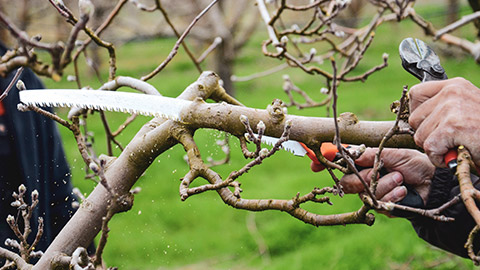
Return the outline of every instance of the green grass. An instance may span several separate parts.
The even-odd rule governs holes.
[[[251,213],[226,206],[214,192],[197,195],[181,203],[178,193],[179,179],[188,171],[182,147],[176,146],[157,158],[137,184],[143,191],[137,196],[132,210],[118,215],[110,222],[111,232],[105,252],[107,264],[125,269],[169,269],[173,268],[204,269],[386,269],[407,264],[413,269],[422,269],[434,262],[450,259],[435,269],[472,269],[472,263],[433,249],[418,238],[407,221],[399,218],[393,219],[378,215],[374,226],[354,225],[317,228],[297,220],[285,213],[271,211]],[[397,47],[402,38],[410,36],[427,39],[408,22],[401,25],[388,24],[381,26],[370,49],[358,69],[364,71],[380,63],[384,52],[390,54],[389,67],[373,75],[364,83],[342,84],[339,90],[339,110],[354,112],[362,120],[386,120],[395,118],[389,111],[389,104],[400,96],[404,84],[413,85],[419,82],[401,68]],[[325,173],[310,173],[308,159],[295,157],[285,152],[280,152],[241,178],[244,198],[274,198],[289,199],[298,192],[304,194],[314,187],[331,185],[331,181]],[[236,84],[239,100],[249,107],[264,108],[275,98],[287,99],[282,90],[281,75],[287,72],[298,86],[309,91],[316,100],[323,98],[318,90],[324,86],[325,81],[317,76],[306,75],[297,70],[289,70],[257,80]],[[166,57],[176,40],[157,40],[149,42],[128,44],[118,49],[118,75],[139,77],[149,72]],[[199,76],[182,51],[168,67],[151,81],[165,96],[176,96]],[[248,46],[236,62],[236,75],[247,75],[280,64],[277,60],[268,59],[261,55],[260,46],[261,38],[256,37]],[[72,167],[74,184],[87,193],[95,186],[92,182],[83,180],[84,168],[72,137],[66,129],[61,128],[68,159]],[[464,76],[480,86],[479,67],[468,57],[456,59],[442,57],[442,63],[450,77]],[[344,198],[332,198],[334,205],[309,205],[308,209],[323,214],[353,211],[362,205],[356,195],[349,195]],[[199,130],[195,136],[204,158],[210,155],[222,158],[214,142],[222,135],[210,130]],[[268,248],[270,260],[260,257],[254,237],[247,230],[246,220],[254,216],[258,231]],[[233,140],[232,163],[215,169],[225,177],[232,170],[240,169],[246,162],[241,155],[237,142]],[[97,136],[95,147],[100,154],[106,152],[101,123],[96,114],[88,126]],[[118,138],[125,145],[148,119],[141,117]],[[289,113],[313,116],[325,116],[325,108],[299,110],[292,108]],[[118,126],[128,116],[109,112],[112,127]],[[48,87],[74,87],[73,83],[63,81],[58,85],[46,80]],[[99,83],[92,80],[91,87],[98,87]],[[324,67],[329,70],[329,62]]]

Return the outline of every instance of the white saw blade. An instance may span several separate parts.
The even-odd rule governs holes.
[[[71,107],[128,113],[159,117],[180,121],[182,120],[180,116],[181,111],[192,103],[191,101],[154,95],[132,93],[111,91],[91,90],[57,89],[53,90],[49,89],[39,89],[37,90],[27,90],[19,92],[21,102],[27,105],[32,105],[44,107]]]
[[[305,156],[307,152],[302,146],[300,143],[294,140],[289,140],[282,143],[281,148],[285,150],[290,152],[296,156],[301,156],[301,157]],[[271,146],[273,146],[277,143],[279,139],[277,138],[264,135],[262,135],[261,140],[261,142]],[[248,133],[245,133],[245,135],[248,139]],[[259,136],[256,133],[255,136]]]

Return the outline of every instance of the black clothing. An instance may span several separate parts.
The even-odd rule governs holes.
[[[52,120],[33,112],[21,112],[16,109],[19,102],[18,91],[15,86],[3,102],[5,113],[0,119],[0,141],[0,245],[4,246],[4,242],[6,238],[16,239],[5,220],[8,214],[16,216],[17,210],[9,204],[13,201],[12,194],[13,190],[18,192],[18,186],[23,183],[27,188],[27,199],[30,203],[30,193],[36,189],[39,193],[39,203],[33,215],[32,222],[32,231],[29,241],[31,244],[36,234],[38,217],[43,217],[45,223],[43,237],[35,250],[45,250],[73,214],[72,203],[74,199],[72,192],[69,167],[66,160],[61,141],[56,125]],[[44,88],[41,82],[30,69],[25,69],[20,79],[25,83],[27,89]],[[0,93],[4,90],[12,79],[14,72],[12,72],[5,78],[0,77]],[[6,48],[0,44],[0,56],[6,52]]]
[[[420,216],[416,216],[410,219],[413,226],[419,237],[433,245],[440,248],[460,256],[468,258],[467,250],[464,246],[467,240],[469,234],[476,224],[474,220],[468,212],[462,201],[459,202],[443,211],[442,214],[446,216],[455,218],[454,222],[446,222],[436,221],[430,218]],[[460,193],[458,181],[454,175],[449,169],[437,168],[434,177],[433,177],[428,200],[425,209],[433,209],[442,205]],[[477,252],[480,246],[480,240],[477,236],[474,242],[474,250]],[[471,174],[472,180],[478,190],[480,188],[480,184],[475,182],[480,178]]]

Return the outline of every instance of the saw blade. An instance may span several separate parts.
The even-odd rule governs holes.
[[[74,107],[107,111],[121,112],[133,114],[135,113],[147,116],[151,116],[160,117],[177,121],[182,121],[180,114],[183,109],[191,105],[191,101],[160,96],[133,93],[110,91],[61,89],[49,90],[40,89],[36,90],[28,90],[19,92],[21,102],[27,105],[32,105],[44,107]]]
[[[294,140],[289,140],[282,143],[281,148],[285,150],[290,152],[296,156],[302,156],[300,157],[306,156],[307,152],[302,146],[300,143]],[[274,137],[271,137],[266,135],[262,135],[261,140],[261,142],[271,146],[275,146],[279,139]],[[245,133],[245,137],[249,138],[248,137],[249,133]],[[259,136],[256,133],[255,136]]]
[[[174,98],[152,95],[112,91],[90,90],[60,89],[33,89],[19,92],[21,102],[27,105],[31,105],[43,107],[73,107],[98,110],[120,112],[150,116],[160,117],[176,121],[183,122],[180,114],[184,109],[192,104],[192,101]],[[290,140],[282,143],[281,147],[297,156],[305,156],[307,152],[298,141]],[[273,146],[277,143],[278,138],[263,135],[261,141],[266,144]]]

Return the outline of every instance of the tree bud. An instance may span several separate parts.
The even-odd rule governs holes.
[[[21,202],[17,200],[11,203],[12,208],[13,207],[17,208],[21,206]]]
[[[63,0],[53,0],[53,3],[58,6],[58,5],[63,6],[64,6],[64,4]]]
[[[98,173],[100,169],[98,165],[94,162],[92,162],[89,164],[89,168],[95,173]]]
[[[76,201],[75,201],[71,203],[72,208],[74,209],[78,209],[80,207],[80,203]]]
[[[38,199],[39,194],[38,190],[34,189],[36,190],[32,191],[31,196],[32,196],[32,200],[34,201]]]
[[[214,39],[214,43],[219,44],[224,40],[220,37],[218,36]]]
[[[141,192],[142,188],[140,187],[135,187],[134,189],[130,190],[130,193],[133,194],[137,194]]]
[[[27,105],[20,103],[18,103],[17,106],[17,110],[21,112],[24,112],[29,111],[29,107]]]
[[[341,31],[336,31],[334,32],[335,36],[336,36],[340,38],[344,38],[345,36],[345,32]]]
[[[20,194],[25,192],[26,190],[26,188],[24,184],[21,184],[18,188],[18,190]]]
[[[290,119],[285,122],[285,127],[287,128],[291,128],[292,124],[292,120]]]
[[[245,125],[249,123],[248,118],[247,116],[243,115],[240,116],[240,120],[244,125],[245,123]]]
[[[7,223],[11,224],[14,223],[15,218],[11,215],[8,215],[6,219]]]
[[[266,127],[263,121],[259,121],[259,123],[257,125],[257,130],[261,131],[259,130],[265,130]]]
[[[95,8],[93,4],[90,0],[79,0],[78,3],[80,15],[80,17],[82,17],[87,16],[85,17],[90,18],[93,16]]]
[[[264,158],[268,155],[269,151],[267,148],[262,148],[259,153],[259,156],[262,158]]]
[[[18,80],[16,84],[16,87],[19,91],[26,90],[26,88],[24,82],[22,80]]]

